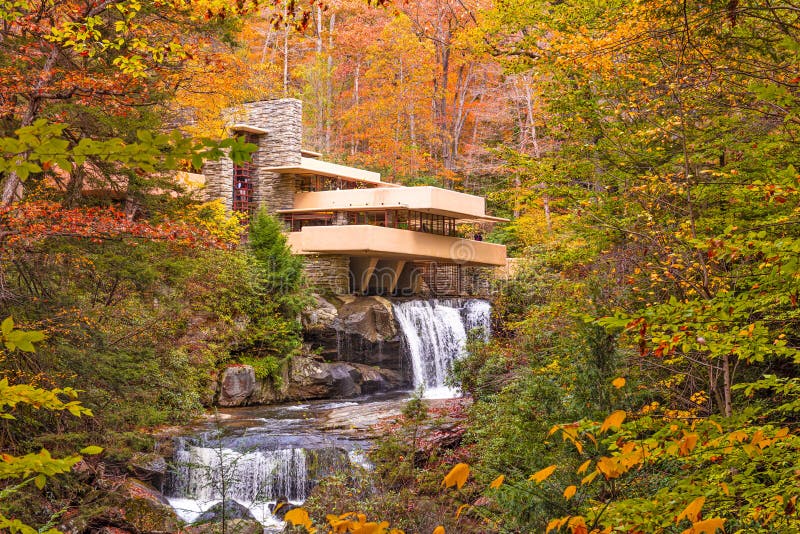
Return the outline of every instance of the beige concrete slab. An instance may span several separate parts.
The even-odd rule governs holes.
[[[411,261],[418,260],[436,261],[444,263],[455,263],[473,266],[506,266],[506,247],[502,245],[399,229],[365,225],[347,225],[345,226],[327,226],[305,227],[299,232],[291,232],[288,238],[289,244],[295,254],[343,254],[352,256]]]

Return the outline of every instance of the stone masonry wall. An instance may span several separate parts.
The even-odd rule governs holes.
[[[266,206],[269,211],[274,213],[277,209],[290,209],[293,205],[295,176],[268,172],[265,168],[299,165],[301,161],[302,129],[302,102],[296,99],[280,99],[265,101],[251,102],[225,111],[225,117],[227,124],[245,124],[266,130],[266,134],[258,135],[258,149],[253,155],[256,184],[254,191],[254,201],[259,205]],[[209,162],[204,167],[203,172],[206,176],[206,195],[207,199],[222,198],[228,208],[232,208],[233,184],[233,165],[230,159],[224,158],[218,162]]]
[[[415,268],[425,275],[420,276],[421,282],[420,295],[427,297],[460,297],[491,298],[491,282],[494,278],[494,269],[489,267],[481,267],[452,264],[426,264],[415,264]],[[432,273],[432,269],[436,270],[435,278]],[[431,286],[435,283],[435,287]]]
[[[304,268],[309,281],[317,290],[324,291],[329,291],[336,295],[344,295],[350,293],[350,260],[349,256],[343,255],[333,255],[327,256],[309,255],[304,257],[305,263]]]

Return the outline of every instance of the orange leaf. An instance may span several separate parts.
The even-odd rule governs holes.
[[[302,508],[295,508],[285,513],[284,520],[287,522],[291,522],[294,526],[301,525],[307,529],[311,529],[312,525],[308,512]]]
[[[599,469],[597,469],[594,471],[586,476],[581,480],[581,484],[583,485],[591,483],[597,476],[601,473]]]
[[[680,522],[684,517],[693,523],[698,521],[700,514],[702,508],[706,499],[705,497],[698,497],[691,502],[676,518],[676,522]]]
[[[569,518],[570,517],[565,517],[561,518],[557,518],[550,521],[549,522],[546,529],[546,534],[548,534],[553,530],[558,530],[565,525]]]
[[[462,504],[457,510],[456,514],[455,515],[456,519],[458,519],[464,510],[471,506],[468,504]]]
[[[600,429],[600,434],[610,429],[618,429],[626,417],[626,412],[621,410],[617,410],[608,416],[603,423]]]
[[[465,483],[469,475],[470,469],[469,465],[465,463],[457,463],[445,477],[442,484],[443,485],[448,488],[455,485],[459,489],[461,489]]]
[[[529,477],[529,480],[535,481],[538,483],[540,483],[549,477],[555,470],[557,466],[555,464],[545,468],[537,472]]]
[[[563,493],[564,497],[568,500],[572,498],[575,494],[577,489],[575,485],[571,485],[566,488],[565,489]]]
[[[445,534],[445,530],[443,526],[440,525],[435,528],[432,534]]]
[[[618,377],[612,381],[612,385],[616,388],[619,389],[625,386],[627,380],[623,377]]]
[[[724,524],[726,520],[722,518],[711,518],[703,521],[695,522],[690,529],[691,534],[716,534],[717,530],[724,532]]]
[[[577,470],[577,474],[581,474],[587,470],[591,463],[591,460],[586,460]]]
[[[500,475],[494,480],[493,480],[489,486],[491,489],[495,489],[500,487],[503,484],[504,480],[504,475]]]

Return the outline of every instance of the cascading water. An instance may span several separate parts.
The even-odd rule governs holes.
[[[175,467],[170,502],[184,519],[191,521],[196,519],[201,513],[220,501],[224,492],[227,499],[234,500],[248,507],[256,518],[263,522],[270,522],[269,504],[274,502],[280,497],[287,497],[290,501],[299,502],[305,500],[309,486],[306,459],[307,451],[301,448],[289,448],[274,450],[255,450],[243,452],[212,443],[189,444],[184,440],[178,440],[174,459]]]
[[[447,398],[457,396],[459,392],[445,385],[445,381],[452,368],[454,361],[463,356],[469,332],[476,328],[481,330],[480,335],[487,339],[490,334],[490,324],[491,306],[488,301],[477,299],[448,299],[444,300],[417,300],[394,304],[395,318],[403,334],[406,350],[412,365],[415,389],[423,385],[425,398]]]

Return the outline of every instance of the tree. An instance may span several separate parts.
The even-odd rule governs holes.
[[[136,133],[120,122],[109,132],[96,126],[104,121],[93,120],[96,110],[102,109],[105,117],[131,117],[143,106],[151,106],[171,92],[182,76],[181,65],[195,53],[204,53],[197,43],[230,24],[238,14],[248,11],[252,6],[248,3],[234,8],[218,7],[212,2],[140,2],[125,0],[99,2],[42,2],[22,0],[0,8],[2,51],[0,58],[0,114],[4,133],[30,126],[42,118],[55,122],[69,122],[65,137],[71,147],[83,140],[120,136],[120,128],[130,138]],[[24,178],[13,169],[5,169],[3,178],[2,203],[6,205],[19,196]],[[61,169],[69,178],[67,189],[76,189],[86,170],[83,164]],[[95,165],[89,172],[99,173],[103,167]]]
[[[20,456],[3,453],[0,465],[0,481],[12,481],[12,485],[4,487],[0,492],[0,497],[7,499],[24,487],[32,483],[41,490],[50,478],[60,474],[68,473],[83,457],[77,454],[62,458],[53,458],[45,448],[38,452]],[[7,424],[15,419],[13,412],[18,406],[28,405],[34,408],[57,412],[68,412],[75,417],[92,416],[92,412],[76,400],[77,392],[71,388],[42,389],[25,383],[11,385],[5,376],[0,381],[0,416]],[[26,331],[17,329],[12,318],[7,316],[0,325],[0,340],[4,348],[0,352],[0,359],[4,359],[7,351],[11,352],[15,351],[34,352],[34,344],[44,340],[44,333],[37,331]],[[58,514],[52,517],[49,524],[39,529],[32,528],[18,520],[0,515],[0,529],[6,530],[12,533],[33,534],[44,532],[48,534],[58,534],[57,530],[51,527],[58,518]],[[81,454],[91,455],[102,453],[102,447],[89,446],[81,450]]]

